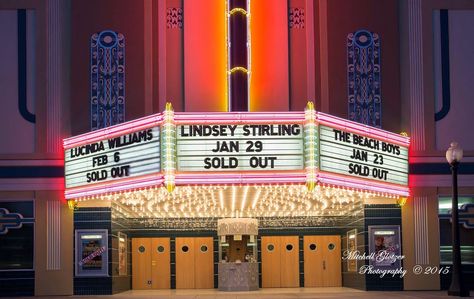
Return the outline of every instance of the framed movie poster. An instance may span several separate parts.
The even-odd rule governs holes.
[[[75,276],[108,276],[108,235],[106,229],[94,229],[90,230],[75,230]]]
[[[118,235],[118,262],[119,276],[126,276],[127,274],[127,235],[123,233],[119,232]]]
[[[354,256],[354,254],[357,250],[357,229],[354,229],[347,232],[347,249],[348,255],[349,257]],[[347,271],[350,272],[356,272],[357,270],[357,259],[355,258],[348,258],[347,261]]]
[[[377,226],[368,226],[369,236],[369,249],[371,258],[370,261],[370,265],[377,269],[397,269],[401,267],[401,260],[402,258],[401,253],[400,226],[381,225]]]

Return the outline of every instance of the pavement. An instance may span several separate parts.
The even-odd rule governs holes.
[[[194,289],[184,290],[132,290],[113,295],[100,295],[92,296],[88,295],[78,296],[41,296],[38,298],[71,299],[75,298],[82,299],[124,299],[129,298],[138,299],[143,299],[147,298],[160,299],[176,298],[183,299],[200,299],[227,298],[231,299],[238,298],[288,299],[299,298],[342,298],[355,299],[362,298],[367,299],[378,298],[389,299],[394,298],[417,299],[458,298],[448,296],[446,291],[400,291],[394,292],[364,291],[344,287],[339,288],[283,288],[261,289],[256,291],[244,292],[223,292],[216,289],[210,289],[198,290]],[[474,292],[471,291],[471,296],[474,296]],[[22,297],[25,298],[32,298],[30,297]],[[18,299],[21,297],[14,297]]]

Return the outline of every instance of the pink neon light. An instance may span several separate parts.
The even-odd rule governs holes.
[[[83,144],[90,143],[109,138],[115,137],[147,128],[158,126],[160,126],[163,121],[163,114],[156,114],[149,116],[145,117],[135,120],[102,129],[91,132],[68,138],[63,140],[63,147],[67,149],[78,146]]]
[[[362,189],[366,190],[403,196],[409,196],[410,192],[409,187],[405,186],[399,186],[387,183],[379,182],[368,182],[364,180],[337,175],[324,172],[319,172],[317,175],[318,181],[324,183],[342,186],[351,188],[356,189]]]
[[[65,198],[70,199],[101,194],[121,191],[129,189],[134,189],[147,187],[159,185],[162,185],[164,179],[162,174],[155,174],[132,179],[124,181],[118,181],[110,182],[105,184],[69,189],[65,191]]]
[[[197,174],[177,174],[175,178],[176,185],[197,184],[239,184],[246,183],[250,184],[259,183],[304,183],[306,179],[306,173],[294,173],[254,174],[237,173],[229,174],[222,173],[220,174],[211,174],[207,175]]]
[[[197,123],[201,124],[222,123],[243,123],[247,122],[258,123],[273,123],[296,122],[304,122],[304,112],[287,112],[283,113],[265,112],[224,112],[215,112],[213,113],[200,114],[192,113],[175,113],[175,120],[176,124],[192,124]]]
[[[385,141],[398,144],[405,147],[409,147],[410,143],[410,138],[403,136],[390,132],[376,128],[361,124],[346,120],[319,112],[317,112],[317,121],[321,124],[339,128],[344,130],[348,130],[360,134],[365,135],[369,137],[381,139]]]

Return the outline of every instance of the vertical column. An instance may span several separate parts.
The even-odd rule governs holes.
[[[409,99],[410,103],[411,145],[413,150],[418,151],[426,150],[425,149],[424,106],[423,74],[422,35],[422,5],[421,0],[408,0],[408,25],[409,69]]]
[[[47,226],[47,246],[46,251],[47,257],[46,266],[46,270],[59,270],[61,267],[61,228],[60,224],[61,212],[61,202],[59,201],[48,200],[46,208]]]
[[[156,6],[157,12],[157,17],[153,20],[153,24],[155,24],[158,31],[157,36],[158,41],[157,42],[158,45],[155,50],[155,54],[158,58],[158,62],[154,61],[154,66],[157,68],[152,71],[157,75],[154,76],[158,78],[158,90],[154,92],[158,99],[158,103],[154,108],[154,112],[158,112],[163,110],[166,102],[166,87],[167,81],[166,83],[167,51],[166,53],[167,45],[166,39],[167,19],[167,14],[166,1],[158,1],[152,5]]]
[[[321,84],[320,82],[321,90],[321,107],[318,107],[318,111],[329,112],[329,65],[328,34],[328,15],[328,0],[319,0],[319,25],[320,47],[320,72]]]
[[[159,52],[160,74],[160,111],[163,110],[167,102],[171,102],[175,111],[191,111],[190,106],[185,104],[185,76],[186,76],[184,64],[185,54],[184,50],[185,38],[183,29],[185,25],[184,18],[184,0],[169,0],[165,1],[158,1],[159,9],[159,19],[158,23],[159,31],[158,36],[160,45]],[[188,42],[186,47],[194,50],[195,46]],[[194,14],[193,6],[189,12]],[[194,35],[201,40],[201,36]],[[195,61],[193,56],[190,61]],[[194,86],[189,90],[194,91]],[[199,4],[196,0],[193,4]],[[160,21],[163,15],[165,19]],[[201,100],[206,97],[200,97]],[[195,78],[193,75],[189,77]],[[162,89],[161,86],[166,86]]]
[[[47,65],[46,74],[47,78],[46,95],[46,105],[47,109],[46,120],[46,126],[47,130],[46,137],[46,151],[49,153],[57,153],[62,151],[62,136],[61,131],[63,127],[61,122],[62,110],[62,103],[65,96],[63,87],[67,78],[64,74],[63,69],[63,39],[65,22],[64,21],[64,13],[66,1],[60,0],[47,0],[46,5],[47,20],[46,29],[47,59]]]
[[[185,0],[183,9],[185,21],[184,22],[184,63],[184,94],[186,111],[193,112],[197,112],[228,111],[227,85],[227,47],[225,41],[227,17],[226,13],[226,1],[220,0],[207,0],[203,6],[202,1],[190,0]],[[167,59],[169,64],[171,52],[167,50]],[[180,111],[176,106],[175,111]],[[168,83],[171,79],[168,76]]]
[[[403,278],[403,284],[404,290],[439,290],[440,286],[440,278],[439,274],[435,273],[428,275],[419,275],[413,271],[414,267],[421,267],[426,270],[430,268],[439,267],[440,263],[439,254],[440,254],[439,243],[439,220],[437,216],[438,207],[437,188],[412,188],[411,192],[414,195],[408,199],[402,210],[402,215],[403,261],[403,268],[407,270],[406,274]]]
[[[249,87],[250,92],[249,111],[287,111],[291,108],[289,107],[290,89],[290,71],[289,60],[288,9],[289,5],[288,0],[274,0],[270,1],[251,1],[249,5],[250,9],[250,25],[249,30],[251,34],[250,38],[251,44],[250,78]]]
[[[73,218],[72,212],[62,200],[63,194],[56,191],[35,191],[35,241],[34,251],[35,285],[35,296],[73,295]]]
[[[306,45],[312,44],[312,39],[308,40],[308,34],[307,34],[309,27],[306,23],[308,9],[306,5],[305,1],[294,0],[289,1],[288,18],[288,36],[289,40],[288,44],[289,58],[289,89],[290,93],[289,102],[289,106],[290,110],[300,111],[305,105],[308,100],[308,90],[307,85],[312,83],[307,78],[309,65],[307,58],[312,55],[307,51],[312,51],[314,56],[314,50],[308,50],[311,48]]]
[[[306,40],[306,49],[307,75],[307,100],[311,101],[315,101],[316,96],[315,83],[315,59],[314,55],[315,53],[314,48],[315,44],[314,23],[314,1],[306,0],[305,24]]]
[[[144,101],[145,115],[149,115],[153,113],[153,30],[152,26],[153,14],[152,0],[145,0],[143,5],[144,9],[144,26],[143,30],[144,38],[144,73],[145,71],[144,80],[144,94],[145,98]]]
[[[227,14],[228,18],[227,31],[228,81],[229,111],[248,111],[248,102],[249,98],[248,79],[250,72],[249,66],[250,56],[249,48],[250,44],[248,29],[249,7],[247,0],[229,0],[227,4]]]
[[[427,217],[428,213],[427,198],[426,196],[420,196],[418,197],[414,197],[414,233],[416,238],[416,242],[414,242],[415,248],[415,263],[417,264],[424,265],[429,264],[428,235],[428,221]]]

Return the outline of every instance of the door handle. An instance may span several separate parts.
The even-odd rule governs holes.
[[[323,270],[326,270],[326,264],[324,260],[323,263]]]

